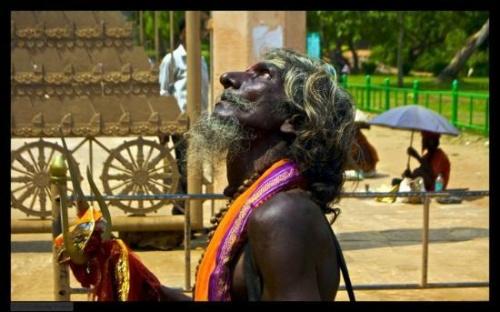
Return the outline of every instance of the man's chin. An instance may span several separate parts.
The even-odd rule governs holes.
[[[233,115],[227,116],[214,111],[210,116],[204,115],[200,119],[192,128],[189,132],[190,142],[192,157],[198,161],[202,161],[206,160],[211,161],[224,159],[227,154],[228,150],[238,149],[241,144],[242,132],[237,120]]]

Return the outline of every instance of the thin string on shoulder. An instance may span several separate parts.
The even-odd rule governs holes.
[[[339,243],[332,229],[332,233],[337,250],[337,253],[340,266],[344,280],[345,283],[345,287],[348,293],[349,299],[352,302],[356,301],[350,278],[345,260]]]
[[[329,221],[331,232],[337,252],[337,256],[340,267],[345,284],[346,291],[348,292],[349,300],[352,302],[356,301],[349,274],[343,253],[341,247],[333,230],[331,226],[336,220],[339,215],[340,215],[341,211],[339,208],[324,207],[325,214],[332,213],[334,214],[333,218]]]

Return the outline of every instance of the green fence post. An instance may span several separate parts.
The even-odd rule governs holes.
[[[468,126],[471,127],[473,126],[473,119],[474,111],[473,98],[471,95],[469,98],[469,117]]]
[[[386,111],[390,109],[390,80],[389,78],[385,78],[384,80],[385,94],[385,109]]]
[[[454,79],[452,83],[452,102],[451,121],[454,126],[457,126],[458,104],[458,80]]]
[[[366,104],[365,108],[369,111],[371,111],[371,79],[370,75],[366,75],[365,79],[366,81],[366,100],[364,104]]]
[[[484,129],[485,129],[484,133],[485,135],[489,135],[489,97],[486,101],[485,114],[485,125]]]
[[[341,77],[341,86],[345,89],[347,89],[347,85],[348,87],[347,83],[348,78],[347,74],[342,74]]]
[[[414,80],[413,83],[413,92],[414,104],[419,104],[419,97],[418,93],[419,89],[419,82],[418,80]]]

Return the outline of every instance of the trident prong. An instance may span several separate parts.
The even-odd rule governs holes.
[[[63,131],[60,126],[59,129],[64,150],[68,164],[68,167],[73,188],[74,193],[76,197],[75,200],[77,203],[77,207],[80,213],[88,208],[88,204],[84,201],[84,197],[83,192],[81,188],[80,182],[78,179],[78,174],[77,165],[74,161],[68,148],[64,136]]]
[[[58,194],[60,195],[55,199],[59,205],[54,209],[59,209],[60,211],[62,234],[64,245],[66,252],[73,262],[77,264],[82,264],[86,263],[87,259],[83,252],[79,251],[73,243],[72,236],[69,230],[68,210],[66,194],[65,190],[66,178],[65,158],[64,155],[57,155],[50,166],[51,174],[57,182]]]
[[[107,223],[104,229],[103,236],[102,234],[103,239],[110,239],[111,237],[111,231],[112,225],[111,216],[108,208],[100,192],[96,186],[94,181],[93,180],[91,172],[89,167],[87,165],[87,176],[88,182],[90,186],[91,191],[94,193],[99,206],[103,217]]]

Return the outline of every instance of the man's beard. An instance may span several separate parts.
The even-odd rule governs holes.
[[[202,163],[204,161],[213,162],[214,165],[226,159],[226,155],[235,155],[243,152],[249,148],[248,142],[253,136],[252,131],[241,126],[240,122],[234,117],[221,117],[217,115],[203,114],[200,118],[187,133],[190,147],[189,152],[192,160]]]

